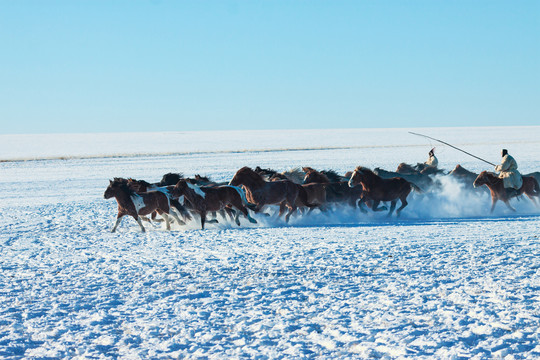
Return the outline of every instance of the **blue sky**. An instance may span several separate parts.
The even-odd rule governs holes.
[[[540,1],[227,1],[0,1],[0,117],[3,133],[35,133],[259,129],[536,125],[540,122]]]

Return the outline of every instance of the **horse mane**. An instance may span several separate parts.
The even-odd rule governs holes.
[[[339,182],[343,180],[342,178],[336,171],[332,170],[322,170],[320,173],[325,175],[330,181],[331,182]]]
[[[270,177],[274,176],[279,173],[278,172],[272,169],[268,168],[262,168],[259,166],[257,166],[253,171],[258,174],[262,176],[270,178]]]
[[[379,178],[380,180],[380,176],[379,176],[371,170],[368,168],[361,166],[359,166],[354,170],[359,171],[371,178]]]
[[[170,185],[174,185],[180,180],[184,178],[184,175],[181,173],[165,173],[167,174],[163,175],[162,180],[158,183],[156,183],[160,186]]]
[[[315,182],[325,182],[329,183],[331,182],[329,178],[325,174],[314,169],[309,167],[303,167],[302,170],[306,172],[305,178],[312,177],[314,176],[318,178],[317,179]]]
[[[131,181],[147,187],[151,186],[153,185],[148,182],[144,180],[138,180],[130,178],[129,180],[128,178],[128,184],[130,180]]]
[[[301,168],[297,167],[296,168],[290,169],[281,173],[282,175],[286,176],[289,180],[298,184],[302,184],[305,173]]]
[[[202,176],[198,174],[197,174],[194,176],[195,180],[199,181],[210,182],[212,181],[206,176]]]
[[[114,177],[113,179],[113,183],[123,183],[127,184],[128,180],[128,179],[120,177]]]
[[[113,182],[111,185],[119,188],[123,191],[127,193],[128,195],[132,195],[136,194],[136,192],[128,186],[128,179],[122,178],[115,178],[114,177]]]

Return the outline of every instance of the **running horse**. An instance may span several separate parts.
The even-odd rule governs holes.
[[[164,217],[168,231],[170,228],[169,215],[173,216],[179,224],[183,223],[171,209],[171,205],[176,206],[177,202],[172,200],[168,195],[161,191],[152,191],[137,193],[133,189],[129,188],[124,179],[116,178],[111,181],[104,194],[104,199],[108,199],[115,197],[118,204],[118,213],[116,222],[111,232],[115,232],[124,215],[132,216],[137,222],[144,233],[145,229],[142,224],[140,216],[145,216],[151,214],[155,211]]]
[[[343,181],[343,177],[331,170],[327,171],[318,171],[310,167],[303,167],[302,169],[306,174],[304,178],[304,184],[318,183],[323,185],[326,193],[326,202],[333,203],[348,203],[351,207],[356,208],[358,200],[360,200],[362,195],[362,188],[349,188],[347,181]],[[359,210],[365,211],[361,206]]]
[[[514,192],[508,192],[504,187],[503,179],[500,178],[496,175],[487,171],[483,171],[478,176],[473,183],[474,187],[485,185],[489,188],[492,200],[491,213],[492,213],[498,200],[502,201],[513,211],[517,210],[511,206],[509,202],[510,199],[524,194],[533,202],[535,206],[538,206],[534,197],[540,197],[540,186],[537,180],[532,176],[522,176],[523,183],[520,189]]]
[[[348,183],[349,187],[354,187],[359,184],[361,185],[363,192],[360,204],[368,200],[373,201],[372,208],[373,211],[385,211],[386,207],[379,207],[380,201],[391,201],[391,206],[387,216],[390,217],[395,209],[398,198],[401,202],[401,206],[395,211],[398,217],[401,211],[408,205],[407,197],[412,190],[421,191],[417,186],[400,177],[388,179],[384,179],[377,175],[372,171],[367,168],[359,166],[354,171]]]
[[[291,215],[297,209],[296,202],[299,195],[299,190],[297,184],[289,180],[265,181],[263,177],[249,167],[243,167],[237,171],[229,185],[234,186],[238,186],[242,185],[246,190],[246,195],[249,202],[256,205],[253,211],[258,212],[265,206],[279,204],[280,207],[278,216],[282,216],[286,208],[290,209],[284,219],[288,222]]]
[[[225,185],[223,186],[197,186],[194,181],[188,179],[183,179],[178,182],[171,191],[172,196],[177,198],[184,197],[191,205],[194,211],[200,214],[201,222],[201,227],[203,230],[206,220],[206,216],[207,212],[213,212],[223,210],[229,210],[233,208],[237,209],[235,221],[238,226],[240,226],[239,217],[240,213],[244,214],[251,223],[257,223],[257,221],[250,216],[246,207],[252,207],[253,205],[249,204],[242,189],[234,186]]]

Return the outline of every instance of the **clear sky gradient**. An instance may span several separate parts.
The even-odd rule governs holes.
[[[533,125],[540,125],[540,1],[413,1],[23,1],[0,0],[0,118],[2,133],[35,133],[257,129]]]

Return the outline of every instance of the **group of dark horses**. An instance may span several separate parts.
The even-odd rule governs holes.
[[[240,226],[240,214],[253,223],[258,222],[250,215],[250,211],[270,216],[265,211],[271,205],[279,206],[278,218],[284,214],[287,222],[295,212],[310,214],[315,208],[324,213],[338,206],[345,206],[367,213],[366,206],[373,211],[383,211],[388,209],[383,203],[390,203],[388,217],[392,215],[399,199],[401,206],[396,210],[397,216],[408,205],[407,198],[411,191],[422,193],[435,192],[440,189],[442,176],[450,176],[471,191],[478,191],[485,184],[492,195],[492,212],[498,199],[514,210],[509,202],[510,198],[526,195],[536,204],[535,197],[540,197],[539,172],[523,176],[523,187],[517,191],[510,192],[505,189],[502,180],[496,174],[485,171],[477,175],[459,166],[447,173],[436,168],[417,165],[400,164],[395,172],[388,171],[377,168],[373,170],[360,166],[342,176],[333,171],[318,171],[309,167],[282,172],[269,169],[244,167],[238,170],[229,183],[217,183],[197,174],[194,178],[186,178],[180,173],[166,173],[160,182],[150,183],[143,180],[116,178],[111,181],[104,195],[106,199],[115,197],[118,204],[118,214],[113,233],[124,215],[133,217],[145,232],[141,220],[165,221],[169,230],[171,218],[181,225],[192,219],[192,214],[198,214],[203,230],[206,223],[217,223],[217,213],[224,218],[228,217]],[[208,212],[213,215],[212,219],[207,219]],[[158,214],[164,219],[157,219]]]

